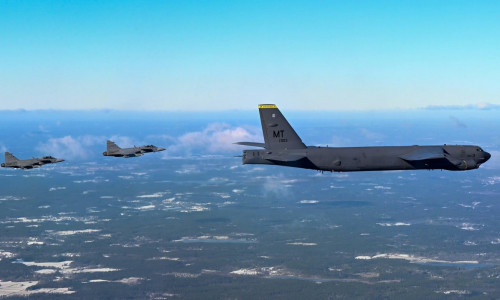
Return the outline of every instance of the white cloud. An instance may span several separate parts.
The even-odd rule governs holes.
[[[106,140],[111,140],[121,147],[131,147],[135,145],[139,145],[150,144],[152,140],[160,143],[157,146],[168,148],[163,154],[163,158],[170,158],[176,156],[185,156],[194,153],[218,153],[237,152],[243,150],[242,146],[233,144],[239,141],[252,141],[257,142],[262,141],[262,136],[260,128],[245,126],[233,126],[223,123],[213,123],[207,125],[203,130],[186,133],[178,137],[174,137],[167,135],[151,135],[139,140],[133,137],[117,135],[108,136],[85,135],[76,137],[69,135],[58,138],[50,138],[45,142],[41,142],[36,148],[42,155],[52,155],[59,158],[68,159],[87,159],[98,156],[106,149]],[[0,149],[5,149],[1,143]]]
[[[79,137],[78,138],[84,146],[92,146],[98,144],[102,144],[105,137],[101,136],[88,135],[84,135]]]
[[[243,141],[261,141],[262,137],[260,133],[259,135],[260,129],[253,127],[236,127],[223,123],[211,123],[201,131],[189,132],[177,138],[174,145],[168,147],[169,154],[180,152],[187,153],[191,153],[197,151],[212,153],[221,153],[242,150],[242,147],[233,143]]]
[[[291,196],[290,187],[292,186],[291,183],[296,182],[294,179],[288,179],[281,173],[275,176],[270,176],[256,177],[263,180],[262,187],[262,191],[265,195],[272,196],[279,196],[287,198],[287,197]]]
[[[500,108],[500,105],[485,102],[481,102],[481,103],[470,104],[466,105],[432,105],[424,107],[424,109],[433,110],[495,110]]]
[[[74,138],[68,135],[61,138],[50,138],[47,142],[39,144],[36,149],[39,151],[44,153],[44,155],[51,155],[55,156],[59,158],[67,159],[82,158],[89,158],[89,151],[88,147],[93,143],[94,139],[89,136]]]
[[[453,265],[454,264],[478,264],[478,261],[448,261],[439,259],[423,257],[416,256],[411,254],[391,253],[382,253],[384,254],[379,254],[372,256],[356,256],[355,259],[360,260],[383,259],[397,259],[406,260],[412,263],[419,263],[423,264],[434,263],[440,263]]]
[[[106,148],[106,140],[111,140],[117,143],[121,147],[130,147],[136,145],[141,145],[140,141],[130,137],[115,135],[110,137],[91,135],[86,135],[74,137],[69,135],[59,138],[51,138],[46,141],[48,142],[41,142],[36,148],[42,155],[51,155],[58,158],[69,159],[86,159],[100,155]]]

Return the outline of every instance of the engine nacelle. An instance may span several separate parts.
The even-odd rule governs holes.
[[[242,160],[243,164],[274,164],[269,161],[263,158],[265,153],[264,152],[266,151],[260,150],[244,150]]]
[[[457,168],[460,170],[466,170],[477,169],[479,166],[475,160],[473,159],[464,159],[466,160],[461,160],[460,163],[457,164]]]

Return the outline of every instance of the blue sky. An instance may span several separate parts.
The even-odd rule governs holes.
[[[288,109],[329,110],[360,110],[412,108],[430,106],[465,105],[483,103],[500,104],[500,17],[500,2],[496,1],[19,1],[0,1],[0,109],[41,109],[208,110],[255,109],[258,103],[276,103]]]

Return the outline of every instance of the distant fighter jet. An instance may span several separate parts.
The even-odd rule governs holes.
[[[125,158],[141,156],[146,153],[163,151],[167,149],[163,148],[157,147],[153,145],[148,145],[136,147],[136,146],[129,148],[121,148],[111,141],[109,139],[107,142],[107,150],[102,154],[105,156],[123,157]]]
[[[239,142],[235,144],[265,148],[265,150],[243,150],[243,164],[268,164],[335,172],[362,171],[402,170],[427,169],[443,169],[453,171],[476,169],[492,156],[478,146],[471,145],[403,146],[355,147],[326,147],[306,146],[276,106],[272,104],[258,105],[265,143]]]
[[[30,169],[34,168],[38,168],[46,164],[62,162],[65,161],[62,159],[58,159],[51,156],[46,156],[39,158],[34,158],[30,159],[20,160],[10,153],[5,151],[5,162],[1,164],[1,167],[12,168]]]

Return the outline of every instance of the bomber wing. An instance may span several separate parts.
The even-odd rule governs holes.
[[[406,161],[410,162],[428,160],[442,159],[446,158],[445,152],[443,148],[439,147],[419,147],[419,148],[413,151],[403,155],[399,157]]]
[[[285,150],[286,151],[278,151],[268,152],[263,154],[263,159],[274,163],[278,165],[284,165],[304,168],[313,169],[317,169],[317,166],[308,159],[306,151],[300,151],[296,152],[296,151],[289,152]]]
[[[478,166],[477,162],[473,159],[467,159],[457,158],[448,153],[444,148],[431,146],[426,148],[425,146],[403,155],[399,157],[413,165],[417,165],[422,164],[426,166],[432,166],[435,168],[442,167],[440,168],[451,166],[455,167],[459,170],[464,170],[477,168]]]

